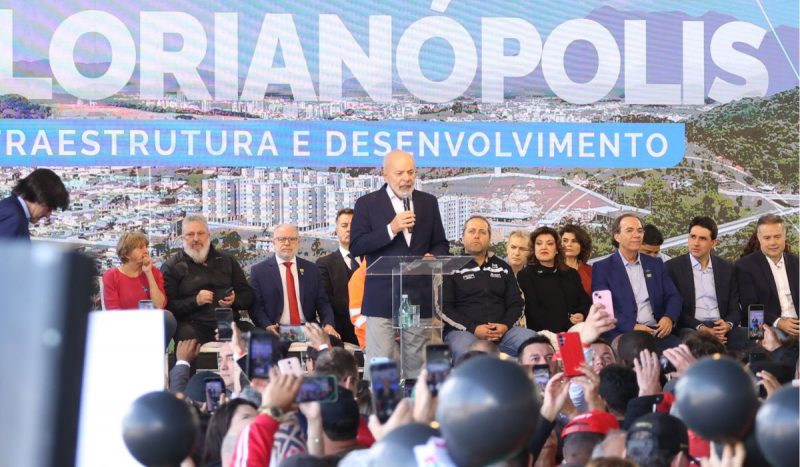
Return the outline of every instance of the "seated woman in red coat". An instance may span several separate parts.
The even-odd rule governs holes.
[[[119,267],[108,270],[103,275],[103,301],[105,310],[127,310],[143,308],[152,308],[164,310],[167,304],[167,299],[165,294],[163,277],[159,269],[155,267],[148,253],[149,240],[142,232],[129,232],[122,235],[118,242],[117,249],[117,254],[122,263]],[[171,312],[165,310],[165,331],[167,344],[174,334],[177,324]],[[147,300],[153,303],[140,303]]]
[[[584,288],[587,294],[591,295],[592,267],[586,263],[591,253],[592,247],[592,241],[590,235],[580,226],[573,224],[567,224],[561,228],[559,232],[566,265],[577,270]]]
[[[549,227],[539,227],[530,235],[534,252],[531,264],[517,275],[517,279],[525,299],[525,314],[528,328],[538,331],[547,330],[555,333],[567,331],[571,326],[583,321],[591,305],[589,296],[584,289],[577,271],[566,266],[558,234],[555,230]]]

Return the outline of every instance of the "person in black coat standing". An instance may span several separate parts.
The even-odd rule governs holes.
[[[583,321],[591,305],[590,298],[583,288],[580,278],[576,270],[566,266],[557,231],[549,227],[539,227],[531,235],[534,252],[531,265],[521,271],[517,278],[525,299],[525,314],[528,328],[539,331],[546,330],[556,333],[566,331],[573,325]]]

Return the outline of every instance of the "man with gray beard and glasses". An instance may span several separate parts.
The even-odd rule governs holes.
[[[182,224],[183,250],[173,255],[165,261],[161,268],[170,311],[174,314],[178,323],[175,340],[197,339],[201,344],[215,340],[216,320],[214,308],[232,308],[234,319],[242,330],[253,327],[248,323],[240,321],[239,311],[250,308],[254,300],[254,294],[246,279],[244,272],[238,263],[231,255],[218,251],[212,246],[207,221],[201,214],[191,214],[184,218]]]

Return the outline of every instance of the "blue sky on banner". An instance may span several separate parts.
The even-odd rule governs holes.
[[[277,0],[256,5],[251,0],[200,1],[181,0],[166,3],[161,0],[140,0],[135,2],[83,0],[0,0],[0,9],[14,10],[14,60],[39,60],[47,57],[50,35],[65,18],[80,11],[95,9],[112,13],[127,25],[134,39],[138,42],[139,11],[183,11],[197,18],[209,34],[209,56],[213,56],[213,13],[218,12],[237,12],[239,16],[241,66],[248,64],[265,13],[292,13],[305,53],[310,57],[316,57],[318,14],[337,14],[360,43],[366,43],[369,15],[388,15],[392,17],[395,38],[413,22],[423,17],[442,14],[431,9],[432,0],[408,0],[398,1],[352,0],[305,2]],[[781,0],[625,0],[595,1],[532,0],[520,1],[450,0],[444,15],[461,23],[479,43],[480,19],[484,17],[513,17],[526,19],[535,25],[540,34],[545,36],[556,26],[566,20],[585,17],[600,8],[609,7],[622,11],[657,12],[682,12],[693,19],[699,19],[710,13],[723,15],[770,29],[761,9],[761,5],[775,28],[782,26],[798,28],[798,2]],[[79,62],[107,61],[108,44],[102,39],[87,37],[78,44],[74,58]],[[451,53],[447,43],[431,41],[426,51],[431,58]],[[310,60],[309,65],[313,72],[315,60]]]

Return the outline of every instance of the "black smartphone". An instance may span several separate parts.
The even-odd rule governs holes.
[[[716,321],[714,320],[707,320],[702,322],[704,326],[713,329],[716,325]]]
[[[540,391],[540,395],[543,399],[545,389],[551,377],[549,365],[545,364],[539,365],[533,365],[531,368],[532,378],[534,383],[536,384]]]
[[[155,309],[155,307],[152,300],[139,300],[138,305],[138,309]]]
[[[234,286],[233,288],[232,286],[225,289],[219,294],[215,294],[215,304],[220,300],[222,300],[226,298],[231,295],[234,291]]]
[[[319,375],[315,376],[308,376],[304,377],[298,394],[295,400],[298,403],[315,401],[323,403],[328,403],[337,401],[338,397],[338,390],[337,381],[335,375]]]
[[[274,334],[259,330],[253,330],[250,336],[248,354],[247,356],[248,360],[248,376],[250,379],[257,378],[265,379],[269,377],[269,371],[275,365],[280,358],[279,345],[278,339]]]
[[[762,340],[764,337],[764,331],[763,327],[764,323],[764,305],[758,304],[753,304],[748,306],[748,338],[751,340]]]
[[[219,405],[220,398],[224,391],[223,381],[216,378],[207,378],[205,381],[206,406],[208,413],[212,413],[216,411]]]
[[[378,418],[381,423],[385,423],[390,417],[396,407],[402,399],[403,393],[400,384],[400,377],[397,362],[390,360],[373,362],[370,366],[370,374],[372,389],[373,412]]]
[[[751,364],[757,362],[768,361],[769,359],[766,353],[762,352],[749,352],[748,355],[748,363]]]
[[[677,371],[676,367],[672,363],[666,356],[662,355],[659,358],[659,363],[661,370],[661,375],[666,375]]]
[[[219,341],[231,341],[233,334],[232,326],[233,314],[233,310],[230,308],[215,308],[215,315],[217,323],[218,335]]]
[[[436,345],[426,345],[426,358],[427,384],[433,396],[437,396],[439,390],[449,374],[452,368],[452,363],[451,352],[449,346],[445,344],[440,344]]]

